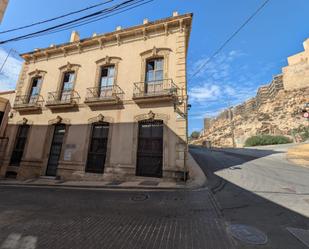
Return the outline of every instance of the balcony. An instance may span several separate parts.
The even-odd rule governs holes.
[[[87,95],[85,101],[86,104],[90,106],[111,105],[121,103],[124,92],[118,85],[113,85],[111,86],[99,87],[87,88]]]
[[[33,111],[38,110],[42,108],[42,104],[44,101],[41,95],[19,95],[21,96],[16,96],[13,108],[14,109],[18,111]]]
[[[50,109],[69,108],[75,107],[78,103],[80,98],[80,96],[77,91],[71,90],[62,90],[64,91],[50,92],[48,94],[48,99],[46,102],[46,107],[50,108]]]
[[[173,83],[172,79],[165,79],[163,80],[147,82],[140,82],[134,83],[133,98],[134,101],[138,103],[148,102],[161,101],[172,101],[176,99],[178,94],[178,87]]]

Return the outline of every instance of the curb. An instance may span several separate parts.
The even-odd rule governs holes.
[[[176,187],[166,187],[144,186],[124,186],[102,185],[81,185],[69,184],[65,185],[57,184],[48,184],[40,183],[36,184],[32,183],[12,182],[5,182],[6,180],[0,178],[0,186],[22,187],[43,188],[56,188],[67,189],[100,190],[114,190],[125,191],[125,190],[142,191],[188,191],[200,189],[206,186],[207,179],[204,173],[198,164],[194,159],[190,153],[188,153],[188,159],[187,163],[190,176],[191,176],[187,183],[182,186]]]
[[[84,185],[86,186],[80,185],[62,185],[52,184],[54,185],[46,184],[35,184],[15,183],[0,183],[0,188],[1,186],[22,187],[29,187],[36,188],[34,187],[41,188],[52,188],[73,189],[78,189],[99,190],[127,190],[144,191],[149,190],[154,191],[152,190],[163,191],[187,191],[191,190],[190,188],[186,187],[173,188],[161,187],[146,187],[126,186],[102,186],[92,185],[94,186],[88,185]]]
[[[189,151],[188,156],[188,160],[187,165],[188,163],[189,175],[192,177],[188,180],[187,184],[187,188],[192,189],[190,190],[199,189],[205,187],[207,180],[207,178],[205,174],[199,165],[195,160]]]

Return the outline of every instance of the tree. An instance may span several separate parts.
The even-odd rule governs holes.
[[[196,131],[193,131],[190,136],[191,139],[198,139],[200,135],[200,132]]]

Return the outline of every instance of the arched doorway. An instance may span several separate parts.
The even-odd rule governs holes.
[[[138,132],[138,138],[137,161],[136,174],[137,176],[158,177],[162,177],[163,161],[163,120],[147,120],[139,121],[138,126],[139,131]]]

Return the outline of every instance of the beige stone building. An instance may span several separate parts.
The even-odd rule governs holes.
[[[309,37],[303,44],[304,48],[304,51],[292,56],[288,57],[288,65],[282,69],[283,75],[283,79],[284,89],[286,90],[290,90],[302,88],[307,87],[309,86]]]
[[[142,25],[124,29],[117,27],[116,31],[100,35],[94,34],[91,38],[81,39],[76,31],[72,33],[70,42],[22,54],[24,62],[16,90],[16,94],[5,135],[9,139],[2,161],[0,172],[1,176],[16,174],[18,179],[26,179],[44,176],[49,176],[67,180],[83,180],[124,179],[140,177],[158,177],[180,179],[186,175],[187,145],[187,116],[186,61],[192,18],[192,14],[179,15],[176,11],[172,17],[152,22],[145,19]]]

